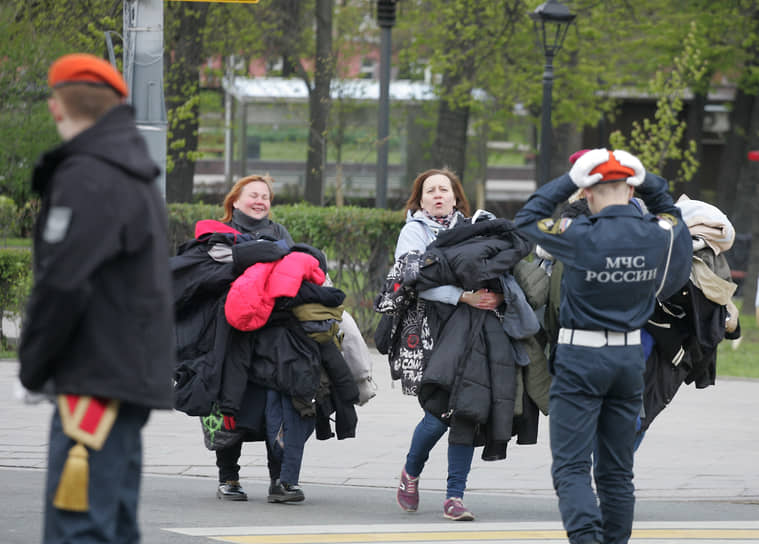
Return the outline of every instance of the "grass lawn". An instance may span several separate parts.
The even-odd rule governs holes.
[[[755,316],[748,314],[741,314],[740,319],[742,338],[738,341],[725,340],[718,346],[717,363],[717,375],[722,376],[731,376],[738,377],[759,378],[759,329],[756,322]]]
[[[0,248],[31,248],[32,242],[31,238],[0,238]]]
[[[293,141],[261,141],[260,146],[260,160],[306,161],[307,151],[307,142],[303,140],[295,140]],[[370,142],[363,143],[353,142],[344,145],[342,149],[342,163],[366,163],[373,164],[377,162],[375,146]],[[488,155],[488,166],[523,166],[525,162],[524,154],[517,151],[490,151]],[[223,140],[216,135],[202,134],[198,146],[204,159],[219,159],[223,157]],[[388,152],[388,164],[403,164],[403,155],[400,148],[391,146]],[[329,145],[327,151],[327,162],[336,162],[336,151],[333,145]]]
[[[305,142],[271,142],[263,141],[261,145],[261,160],[307,161],[307,146]],[[342,163],[376,163],[376,151],[371,145],[349,144],[342,147]],[[388,155],[388,164],[401,164],[402,159],[400,149],[390,149]],[[329,147],[327,158],[328,162],[336,162],[335,148]]]

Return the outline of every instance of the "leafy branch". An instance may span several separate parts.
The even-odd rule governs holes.
[[[658,96],[656,112],[653,120],[647,118],[634,123],[628,140],[619,130],[610,135],[611,147],[625,149],[637,155],[649,171],[661,174],[668,161],[679,161],[679,166],[674,182],[686,182],[693,178],[699,165],[696,155],[697,145],[695,141],[682,142],[688,124],[679,118],[683,105],[683,98],[687,89],[699,85],[708,73],[708,68],[697,42],[697,25],[692,22],[690,30],[685,39],[682,54],[674,59],[674,67],[670,72],[658,71],[649,85],[649,90],[654,96]]]

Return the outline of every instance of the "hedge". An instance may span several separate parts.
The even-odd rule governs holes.
[[[273,206],[271,214],[273,220],[284,225],[295,241],[309,244],[324,251],[329,261],[329,272],[334,284],[346,293],[346,308],[356,320],[365,337],[371,338],[379,318],[373,310],[373,300],[381,287],[390,265],[398,235],[404,223],[402,212],[350,206],[339,207],[318,207],[301,203],[300,204]],[[224,212],[219,205],[193,204],[169,204],[169,211],[171,244],[175,251],[182,242],[194,237],[194,223],[202,219],[219,219]]]
[[[373,300],[380,288],[391,264],[394,247],[403,223],[402,212],[349,206],[341,207],[317,207],[305,204],[276,206],[272,207],[272,219],[284,225],[295,241],[309,244],[322,250],[327,255],[330,276],[334,284],[346,293],[346,307],[367,339],[371,338],[379,318],[373,310]],[[22,317],[32,280],[31,252],[27,249],[0,249],[0,311]],[[170,204],[168,208],[169,218],[169,236],[173,254],[182,243],[194,237],[194,225],[200,219],[219,219],[223,212],[220,205],[194,204]],[[7,340],[0,331],[0,347],[7,349]]]
[[[20,319],[23,313],[32,283],[32,275],[31,252],[27,249],[0,249],[0,317],[8,314]],[[0,327],[0,350],[7,350],[11,348]]]

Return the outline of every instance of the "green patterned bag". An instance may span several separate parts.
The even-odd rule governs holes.
[[[211,413],[209,415],[200,417],[205,446],[208,449],[213,451],[227,448],[242,440],[243,433],[233,430],[229,430],[224,427],[224,423],[223,416],[219,409],[217,404],[214,403]]]

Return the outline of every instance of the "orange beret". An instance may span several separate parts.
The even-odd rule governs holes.
[[[48,75],[49,87],[54,88],[69,83],[87,83],[99,85],[107,85],[113,89],[120,95],[124,97],[128,96],[128,88],[122,76],[111,64],[104,60],[89,54],[69,54],[58,59],[51,65]]]
[[[608,160],[595,168],[590,173],[591,175],[600,173],[603,177],[596,183],[604,183],[618,181],[625,181],[630,177],[635,175],[635,171],[631,168],[623,165],[619,163],[613,153],[610,150]]]

